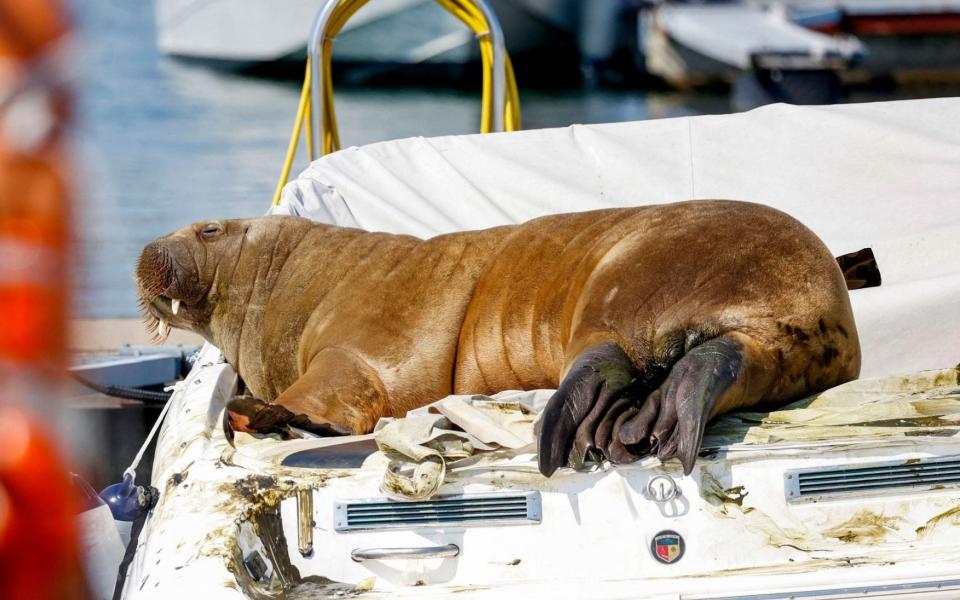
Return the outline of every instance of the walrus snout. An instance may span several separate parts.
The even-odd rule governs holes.
[[[137,264],[136,277],[140,290],[154,296],[161,295],[168,295],[172,288],[177,285],[177,279],[174,270],[172,257],[165,247],[161,240],[156,240],[144,247]]]
[[[200,274],[196,272],[195,262],[188,249],[183,247],[183,242],[169,237],[153,241],[143,248],[137,264],[136,279],[139,296],[139,304],[144,315],[146,327],[155,333],[158,341],[165,339],[171,325],[183,327],[189,325],[186,316],[187,308],[200,302],[205,294],[200,281]]]

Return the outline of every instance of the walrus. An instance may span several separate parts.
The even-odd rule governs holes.
[[[540,417],[537,436],[539,469],[547,477],[567,462],[577,467],[590,455],[624,463],[653,453],[664,461],[677,457],[688,475],[694,467],[707,421],[730,410],[780,405],[858,377],[861,353],[844,277],[830,252],[816,235],[789,215],[764,205],[735,201],[690,201],[547,216],[518,225],[441,235],[427,239],[332,226],[293,216],[198,222],[148,244],[140,257],[135,278],[147,326],[163,337],[170,326],[195,331],[220,348],[251,394],[230,402],[223,416],[229,431],[290,434],[289,425],[324,435],[370,432],[380,417],[397,416],[450,394],[490,394],[509,389],[557,389]]]

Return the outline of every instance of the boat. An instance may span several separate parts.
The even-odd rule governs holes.
[[[156,0],[157,43],[161,51],[170,56],[238,70],[280,61],[302,62],[312,21],[324,2],[320,0],[296,0],[285,2],[283,10],[261,0],[243,0],[232,2],[208,2],[201,0]],[[425,63],[457,65],[479,60],[474,35],[455,18],[440,8],[434,0],[375,0],[364,5],[337,36],[335,60],[342,64],[408,65]],[[576,3],[569,0],[492,0],[490,4],[500,18],[511,54],[549,50],[570,45],[577,9]]]
[[[960,63],[960,3],[955,0],[742,0],[734,2],[660,2],[642,11],[638,33],[648,71],[681,88],[721,82],[752,86],[752,93],[765,94],[768,101],[785,101],[810,104],[837,101],[839,82],[860,82],[889,78],[901,80],[935,76],[955,79]]]
[[[771,7],[742,2],[736,3],[682,4],[665,3],[646,16],[643,36],[648,70],[679,86],[702,84],[752,69],[791,71],[817,71],[845,69],[850,63],[859,59],[863,49],[857,39],[823,34],[796,24],[789,19],[788,13]]]
[[[817,31],[832,35],[852,35],[862,42],[866,51],[864,58],[848,76],[852,81],[886,78],[907,82],[914,80],[956,80],[960,64],[960,2],[953,0],[838,0],[832,3],[816,2],[797,2],[787,5],[791,20]]]
[[[883,278],[881,285],[850,292],[863,350],[862,378],[770,413],[734,413],[711,424],[694,472],[684,477],[678,464],[647,459],[631,465],[595,465],[584,471],[563,469],[548,480],[537,473],[534,448],[501,449],[449,464],[432,497],[399,499],[389,479],[391,459],[374,435],[282,440],[238,434],[232,448],[221,430],[222,409],[238,387],[237,375],[214,346],[206,345],[171,398],[157,442],[151,479],[160,499],[136,524],[118,584],[121,598],[166,598],[185,591],[204,598],[281,597],[501,598],[505,597],[838,598],[894,596],[949,598],[960,594],[960,378],[955,334],[960,325],[959,215],[954,210],[960,179],[960,98],[812,107],[773,104],[746,113],[467,136],[404,139],[350,148],[321,157],[284,187],[273,214],[297,214],[340,225],[424,236],[518,222],[544,214],[701,198],[752,199],[785,210],[817,232],[836,256],[871,248]]]
[[[793,22],[783,5],[764,6],[747,2],[732,3],[684,4],[665,3],[643,12],[640,21],[640,34],[647,70],[678,88],[688,88],[722,82],[733,86],[732,103],[735,109],[742,110],[777,101],[799,104],[826,104],[839,101],[843,95],[840,74],[859,62],[865,50],[856,37],[822,33]]]

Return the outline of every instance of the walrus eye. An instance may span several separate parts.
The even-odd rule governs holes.
[[[217,223],[209,223],[204,225],[200,232],[203,237],[208,238],[214,237],[222,232],[222,227]]]

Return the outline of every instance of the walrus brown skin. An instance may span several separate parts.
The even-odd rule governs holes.
[[[249,398],[232,402],[224,418],[237,431],[286,432],[288,424],[322,433],[368,433],[381,416],[398,416],[451,393],[493,393],[508,389],[559,388],[544,410],[538,435],[540,470],[548,476],[569,460],[576,466],[592,451],[622,463],[653,452],[663,460],[678,456],[688,474],[694,465],[706,423],[714,416],[738,408],[781,404],[857,377],[860,364],[859,345],[844,278],[832,255],[814,234],[788,215],[761,205],[729,201],[692,201],[674,204],[548,216],[519,225],[438,236],[428,240],[335,227],[292,217],[203,222],[186,227],[145,247],[137,267],[137,281],[143,308],[153,328],[169,325],[195,331],[220,348],[255,397],[288,409],[262,412],[263,405]]]

